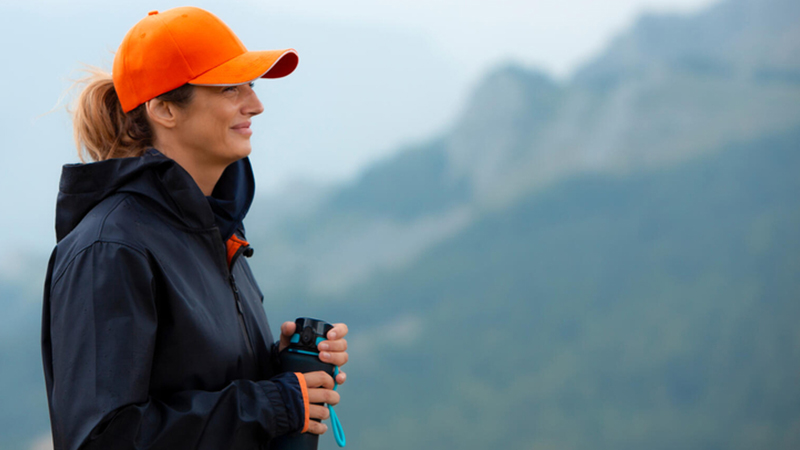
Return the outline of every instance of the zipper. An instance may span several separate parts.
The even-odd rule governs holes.
[[[248,246],[243,246],[238,249],[231,259],[230,265],[228,265],[225,244],[222,242],[222,257],[229,276],[229,283],[233,292],[237,311],[238,319],[243,338],[244,338],[247,350],[251,358],[255,359],[255,355],[250,338],[246,323],[244,317],[244,311],[242,305],[238,287],[236,284],[235,277],[232,272],[235,262],[242,253],[248,256],[252,254],[252,248]]]
[[[238,318],[246,345],[248,351],[250,356],[254,358],[254,353],[247,328],[246,323],[244,319],[244,314],[240,297],[238,288],[235,281],[235,276],[230,272],[229,278],[230,284],[233,291],[234,296],[238,315]]]

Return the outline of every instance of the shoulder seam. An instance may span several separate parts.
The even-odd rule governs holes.
[[[141,250],[127,243],[113,240],[106,240],[97,238],[96,240],[77,251],[69,260],[57,275],[53,277],[53,280],[51,284],[51,289],[61,280],[63,276],[74,262],[77,257],[94,246],[96,244],[103,243],[114,244],[126,247],[143,257],[143,258],[148,259],[147,254]]]
[[[96,239],[101,240],[102,233],[107,219],[115,209],[128,198],[128,195],[120,195],[121,198],[114,204],[110,207],[103,217],[99,227],[98,226],[98,231]]]

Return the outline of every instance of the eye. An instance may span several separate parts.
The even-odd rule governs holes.
[[[235,85],[233,86],[224,87],[223,92],[235,91],[238,91],[238,88],[242,85]],[[252,81],[246,84],[252,89],[253,88],[254,88],[255,83]]]

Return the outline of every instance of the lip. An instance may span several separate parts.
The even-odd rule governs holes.
[[[238,133],[245,135],[249,135],[248,136],[252,134],[252,130],[250,129],[251,123],[250,121],[246,121],[231,127],[231,129]]]

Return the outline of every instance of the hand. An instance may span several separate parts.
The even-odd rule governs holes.
[[[323,420],[328,419],[330,415],[328,408],[320,404],[324,403],[335,406],[340,400],[339,394],[333,390],[334,384],[332,377],[324,371],[317,371],[304,374],[310,403],[309,410],[309,415],[310,419],[314,419]],[[327,425],[313,420],[310,420],[307,432],[321,435],[327,431]]]
[[[339,373],[336,378],[336,384],[343,384],[346,380],[346,373],[341,370],[341,366],[347,363],[349,357],[347,351],[347,342],[344,338],[348,332],[348,328],[346,324],[342,323],[336,323],[328,333],[327,340],[320,342],[318,346],[320,353],[319,357],[321,361],[335,365],[340,367]],[[295,333],[296,327],[296,323],[287,321],[282,324],[279,348],[280,351],[289,346],[291,337]]]

